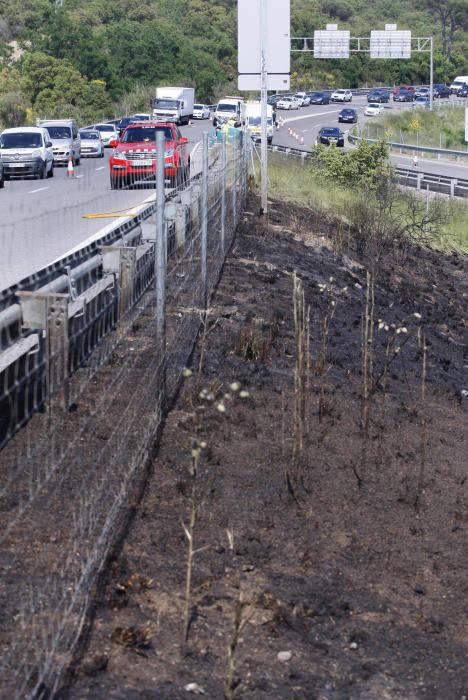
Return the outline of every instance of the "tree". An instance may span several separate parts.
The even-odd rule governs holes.
[[[444,0],[442,3],[441,0],[425,0],[425,4],[430,13],[439,20],[441,26],[442,38],[442,54],[450,59],[452,51],[454,34],[460,28],[466,29],[468,26],[468,4],[467,0]]]
[[[28,106],[23,93],[12,91],[5,94],[0,97],[0,122],[6,127],[16,127],[25,124]]]

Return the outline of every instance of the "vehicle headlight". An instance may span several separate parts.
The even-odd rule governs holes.
[[[171,149],[169,149],[165,150],[164,155],[165,157],[169,157],[173,156],[175,151],[174,150],[172,147]]]
[[[114,150],[113,156],[114,160],[125,160],[127,159],[125,154],[123,152],[115,151]]]

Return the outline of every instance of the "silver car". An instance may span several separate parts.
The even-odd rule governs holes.
[[[73,119],[59,119],[55,120],[42,120],[38,121],[37,125],[47,129],[52,145],[54,160],[55,164],[67,165],[69,158],[73,160],[74,165],[80,165],[81,145],[77,125]]]
[[[104,146],[102,141],[100,132],[98,130],[90,129],[81,129],[79,132],[81,140],[81,153],[82,157],[95,157],[104,158]]]

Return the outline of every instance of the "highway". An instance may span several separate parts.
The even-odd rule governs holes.
[[[117,212],[129,212],[152,194],[151,189],[137,187],[127,190],[110,190],[108,166],[109,149],[106,149],[106,159],[82,159],[74,178],[67,177],[66,168],[55,168],[55,177],[50,180],[17,180],[6,182],[0,193],[0,291],[54,261],[116,221],[124,220],[115,216]],[[277,114],[284,119],[286,125],[275,132],[273,144],[312,149],[320,126],[338,126],[338,113],[345,105],[358,109],[359,124],[365,124],[366,118],[363,114],[367,101],[365,96],[354,96],[352,103],[308,106],[297,111],[278,110]],[[419,157],[419,169],[429,173],[452,176],[468,179],[468,163],[441,161]],[[189,138],[192,154],[197,154],[192,160],[192,175],[200,168],[200,143],[204,131],[213,131],[211,121],[194,121],[191,127],[182,127],[182,133]],[[392,162],[401,167],[412,167],[412,155],[391,155]],[[391,102],[384,108],[394,110],[411,109],[411,104],[396,104]],[[305,140],[301,146],[287,131],[289,125]],[[83,218],[93,214],[108,214],[101,218]],[[346,131],[350,126],[341,123],[341,128]]]
[[[82,158],[80,166],[75,168],[75,178],[68,178],[66,168],[56,167],[53,179],[39,180],[28,179],[8,181],[0,192],[0,291],[49,264],[89,238],[111,223],[119,220],[112,213],[131,211],[151,195],[152,191],[145,186],[126,190],[110,190],[108,160],[111,149],[106,149],[105,159]],[[182,127],[182,133],[189,138],[192,153],[200,141],[205,130],[212,130],[211,121],[194,121],[193,127]],[[197,156],[192,159],[192,176],[201,161]],[[82,218],[91,214],[109,214],[109,218]],[[200,155],[198,146],[196,152]]]

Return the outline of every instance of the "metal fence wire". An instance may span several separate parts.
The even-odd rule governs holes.
[[[216,284],[246,199],[250,141],[240,132],[227,141],[204,139],[200,172],[166,196],[149,203],[149,218],[141,218],[130,239],[90,250],[86,274],[65,290],[54,280],[38,288],[18,290],[13,303],[0,310],[2,330],[0,352],[0,506],[0,608],[0,698],[52,699],[62,684],[85,625],[98,577],[120,532],[125,515],[144,479],[145,467],[162,424],[165,408],[177,389],[203,321],[207,303]]]

